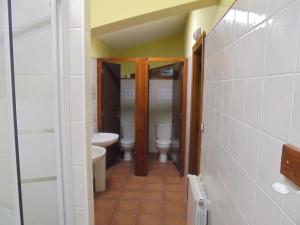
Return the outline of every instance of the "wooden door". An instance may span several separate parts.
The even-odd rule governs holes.
[[[135,167],[135,176],[147,176],[148,172],[148,136],[149,100],[149,82],[148,63],[143,57],[141,59],[137,61],[136,68],[136,97],[135,102],[136,100],[135,111],[135,138],[136,136],[135,145],[136,150]]]
[[[204,69],[204,44],[205,32],[201,37],[195,44],[193,47],[193,65],[192,80],[191,103],[191,109],[190,132],[190,140],[189,157],[188,172],[189,174],[198,175],[200,174],[201,150],[202,132],[202,123],[203,101]]]
[[[101,69],[98,72],[98,113],[101,112],[98,116],[98,128],[100,132],[108,132],[113,133],[120,134],[120,79],[121,67],[119,64],[104,62],[98,62],[101,64],[97,67]],[[106,152],[107,164],[108,167],[118,162],[120,157],[120,148],[118,143],[108,147]]]
[[[182,119],[182,108],[183,86],[183,67],[182,63],[176,63],[178,64],[174,64],[174,71],[177,71],[174,75],[172,93],[172,141],[179,141],[178,145],[172,145],[172,151],[176,151],[178,154],[178,161],[176,164],[177,168],[180,169],[180,165],[181,161],[182,161],[180,151],[181,153],[180,145],[181,147],[181,141]]]

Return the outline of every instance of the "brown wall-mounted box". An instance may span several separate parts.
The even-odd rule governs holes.
[[[285,144],[282,149],[281,166],[281,173],[296,185],[300,187],[300,149],[294,146],[289,144]]]

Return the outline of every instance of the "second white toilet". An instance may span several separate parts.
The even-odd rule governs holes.
[[[131,161],[133,157],[132,158],[132,153],[134,148],[135,142],[135,135],[134,124],[132,123],[125,122],[121,124],[122,137],[120,142],[121,146],[121,148],[124,152],[124,161]]]
[[[167,152],[169,151],[171,144],[171,128],[172,128],[171,124],[166,124],[158,123],[156,126],[156,147],[159,153],[159,161],[163,163],[166,162],[167,162]]]

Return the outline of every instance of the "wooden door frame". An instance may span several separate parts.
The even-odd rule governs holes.
[[[192,56],[192,77],[191,98],[191,102],[190,125],[190,133],[189,152],[188,174],[199,175],[200,173],[201,154],[202,134],[202,130],[201,125],[203,121],[203,99],[204,77],[204,55],[205,35],[205,31],[201,36],[196,42],[193,47]],[[197,63],[196,61],[199,56],[199,51],[201,54],[201,69],[197,68]]]
[[[146,67],[147,69],[149,64],[149,63],[154,62],[163,62],[182,63],[183,65],[183,72],[182,74],[183,78],[182,95],[183,93],[182,100],[182,107],[181,112],[182,110],[181,121],[181,134],[180,147],[179,156],[180,154],[179,168],[180,176],[184,176],[185,168],[185,155],[186,149],[185,151],[186,135],[186,120],[187,100],[187,59],[183,57],[150,57],[146,59]],[[148,73],[148,68],[147,70],[146,73]]]
[[[182,114],[181,131],[180,158],[179,167],[180,175],[184,177],[185,163],[185,152],[186,130],[186,125],[187,83],[187,59],[182,57],[151,57],[147,58],[98,58],[97,61],[97,101],[102,98],[101,79],[102,81],[102,62],[133,62],[136,66],[136,85],[135,120],[136,137],[135,144],[136,151],[135,170],[135,176],[146,176],[148,173],[148,144],[144,145],[148,142],[149,108],[149,76],[148,65],[152,62],[162,62],[183,63],[183,81]],[[102,125],[102,117],[101,113],[102,111],[101,104],[97,104],[97,111],[98,129],[101,129]]]
[[[147,166],[148,158],[147,154],[148,152],[148,145],[144,145],[148,140],[148,104],[149,98],[148,81],[147,73],[145,71],[145,58],[98,58],[97,61],[98,68],[97,71],[97,98],[98,99],[102,99],[102,91],[101,87],[102,73],[103,72],[102,67],[102,62],[112,62],[117,63],[126,62],[135,63],[136,72],[135,80],[136,85],[135,112],[135,147],[136,151],[135,170],[135,176],[146,176],[148,171],[148,164]],[[102,127],[102,108],[98,101],[97,110],[98,129],[100,130]]]

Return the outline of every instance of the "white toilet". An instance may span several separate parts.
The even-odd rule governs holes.
[[[134,148],[135,142],[135,135],[134,124],[130,123],[125,123],[125,122],[121,124],[122,137],[120,143],[121,144],[121,148],[124,152],[124,161],[131,161],[133,157],[132,158],[132,153]]]
[[[159,160],[162,164],[163,163],[167,162],[167,155],[169,148],[170,150],[171,142],[171,124],[160,124],[160,123],[156,125],[156,147],[159,153]]]

